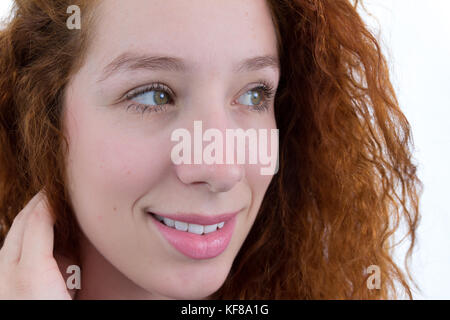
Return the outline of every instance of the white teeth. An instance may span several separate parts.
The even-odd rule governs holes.
[[[187,231],[188,229],[188,223],[183,222],[179,221],[175,221],[175,229],[182,231]]]
[[[164,223],[168,226],[170,227],[174,227],[175,225],[175,221],[171,219],[167,218],[163,218]]]
[[[216,230],[221,228],[224,226],[224,222],[222,222],[217,224],[209,225],[205,225],[191,224],[184,222],[175,220],[160,216],[155,214],[156,215],[154,215],[156,219],[162,222],[167,226],[181,231],[185,231],[199,235],[206,234],[216,231]]]
[[[188,232],[201,235],[204,231],[204,226],[195,224],[189,224],[188,228]]]
[[[207,233],[213,232],[217,230],[217,224],[213,224],[215,225],[208,225],[204,227],[204,231],[205,235]]]

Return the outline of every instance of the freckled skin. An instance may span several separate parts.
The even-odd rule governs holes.
[[[226,128],[276,128],[273,105],[265,113],[233,108],[231,104],[247,86],[263,78],[277,85],[280,75],[271,68],[237,75],[231,71],[234,63],[257,55],[276,54],[276,37],[269,10],[264,1],[218,0],[213,1],[109,0],[101,3],[97,12],[96,37],[89,49],[85,64],[69,83],[65,98],[64,124],[69,141],[69,155],[68,170],[70,194],[76,216],[82,230],[82,290],[77,293],[77,299],[98,298],[122,298],[145,299],[165,298],[188,299],[204,299],[216,291],[223,283],[239,250],[252,226],[272,176],[260,176],[260,165],[174,165],[169,158],[173,144],[169,137],[176,128],[186,128],[192,132],[193,120],[202,120],[204,129],[216,128],[225,133]],[[213,259],[193,260],[174,250],[148,220],[145,208],[167,213],[188,212],[214,215],[243,209],[239,214],[230,244],[223,253]],[[106,64],[127,50],[151,55],[157,54],[181,57],[195,66],[189,74],[144,71],[120,72],[101,82],[97,82]],[[126,110],[130,102],[113,103],[128,90],[161,81],[177,94],[176,103],[163,112],[142,114]]]

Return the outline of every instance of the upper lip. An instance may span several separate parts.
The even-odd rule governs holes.
[[[221,222],[225,222],[231,219],[237,215],[241,210],[239,210],[234,212],[215,215],[209,215],[190,213],[184,213],[170,214],[162,213],[151,211],[147,211],[147,212],[161,216],[167,218],[192,224],[206,225],[210,225],[217,224]]]

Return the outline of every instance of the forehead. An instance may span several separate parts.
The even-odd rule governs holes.
[[[104,65],[113,58],[127,51],[141,52],[146,55],[154,53],[178,56],[182,55],[192,68],[201,68],[209,64],[215,67],[226,64],[231,60],[235,61],[258,55],[272,55],[277,56],[276,47],[276,36],[269,9],[265,0],[151,0],[109,0],[101,2],[96,11],[97,20],[94,40],[91,48],[96,62],[100,65]]]

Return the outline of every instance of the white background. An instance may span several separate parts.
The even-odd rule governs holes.
[[[419,166],[419,176],[425,185],[421,205],[422,218],[418,231],[418,245],[413,256],[412,272],[422,292],[414,292],[414,299],[450,299],[450,234],[447,230],[450,226],[450,210],[446,202],[450,197],[450,30],[450,0],[365,0],[365,5],[371,16],[361,10],[363,16],[382,43],[384,52],[390,63],[393,82],[402,108],[412,126],[415,145],[415,158]],[[0,0],[0,18],[7,15],[11,2],[10,0]]]
[[[413,257],[412,264],[415,277],[422,291],[414,294],[415,299],[450,299],[450,231],[450,211],[447,201],[450,197],[450,24],[450,0],[366,0],[365,5],[372,17],[362,14],[376,34],[381,33],[380,38],[384,45],[384,49],[391,66],[392,78],[401,106],[412,127],[416,150],[415,157],[419,165],[419,176],[425,185],[421,204],[422,218],[418,231],[418,245]]]

